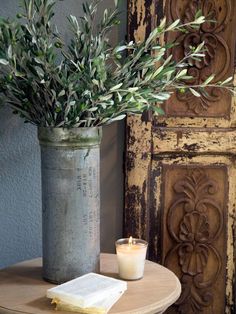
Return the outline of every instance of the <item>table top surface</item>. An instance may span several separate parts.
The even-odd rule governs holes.
[[[23,262],[0,271],[0,314],[15,313],[40,314],[55,314],[54,306],[50,304],[50,299],[46,299],[46,290],[56,285],[54,285],[44,281],[41,277],[41,269],[42,262],[41,258]],[[130,314],[161,313],[177,300],[181,292],[181,287],[178,279],[173,273],[161,265],[146,260],[144,277],[140,280],[134,281],[128,281],[128,289],[116,304],[110,309],[109,314]],[[116,255],[110,254],[101,254],[101,273],[118,279],[117,270],[117,266]],[[58,312],[62,314],[71,314],[71,312]]]

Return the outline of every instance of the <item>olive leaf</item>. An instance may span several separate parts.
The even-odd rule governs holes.
[[[18,14],[15,20],[0,18],[0,92],[4,103],[28,122],[38,126],[71,128],[76,127],[89,127],[112,123],[125,117],[127,113],[141,113],[146,110],[151,110],[156,114],[163,114],[163,109],[159,106],[170,97],[174,90],[189,90],[196,98],[204,94],[204,88],[211,85],[215,75],[209,76],[204,82],[197,86],[192,86],[188,83],[192,78],[188,73],[186,66],[188,60],[203,60],[206,50],[204,41],[191,49],[189,53],[177,62],[173,59],[172,48],[179,43],[164,43],[161,39],[165,33],[177,31],[188,32],[205,22],[205,18],[198,10],[194,21],[183,24],[179,19],[168,25],[165,17],[161,22],[150,34],[144,42],[124,42],[114,47],[110,45],[109,32],[119,25],[119,1],[115,0],[114,9],[105,9],[97,23],[96,13],[101,0],[92,0],[92,2],[83,4],[83,14],[80,18],[73,15],[68,16],[68,26],[71,32],[71,40],[67,46],[53,22],[55,0],[21,0],[23,11]],[[224,82],[214,83],[214,86],[232,90],[231,82],[233,78],[225,78]]]

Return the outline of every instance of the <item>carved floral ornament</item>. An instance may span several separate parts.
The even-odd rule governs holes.
[[[177,257],[182,287],[182,295],[176,304],[180,313],[198,313],[213,302],[213,295],[211,288],[217,279],[222,267],[220,255],[214,244],[222,232],[223,222],[223,218],[222,209],[215,199],[218,187],[217,183],[206,175],[204,171],[193,170],[191,174],[176,182],[173,187],[174,191],[174,195],[178,196],[168,210],[167,221],[168,232],[175,244],[168,252],[165,259],[165,265],[167,266],[173,262]],[[215,223],[210,225],[209,220],[210,214],[214,219]],[[179,220],[175,219],[180,212],[182,213]]]
[[[169,0],[168,7],[171,19],[175,20],[179,18],[184,22],[188,22],[194,19],[195,14],[200,10],[207,19],[216,22],[207,22],[202,25],[199,30],[189,30],[189,34],[179,34],[175,41],[183,44],[173,49],[173,54],[177,60],[187,55],[192,47],[198,46],[201,42],[205,42],[206,49],[205,56],[201,61],[193,60],[189,60],[189,68],[188,73],[194,78],[188,83],[195,85],[202,83],[204,81],[213,73],[215,74],[215,81],[223,80],[228,74],[231,58],[229,47],[223,36],[225,28],[230,19],[231,9],[231,2],[228,0],[221,1],[221,5],[212,0]],[[222,90],[215,88],[208,88],[206,93],[201,93],[202,97],[201,98],[195,97],[191,92],[180,93],[182,92],[177,93],[178,100],[186,103],[188,111],[197,115],[207,111],[210,106],[219,101],[222,96]]]

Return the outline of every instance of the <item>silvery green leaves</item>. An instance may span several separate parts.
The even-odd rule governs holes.
[[[0,59],[0,64],[4,65],[8,65],[9,63],[9,61],[5,59]]]
[[[182,24],[179,19],[169,25],[164,18],[159,26],[155,28],[144,42],[135,42],[123,43],[112,49],[109,39],[108,32],[119,24],[118,1],[115,0],[115,6],[113,10],[105,10],[101,17],[100,21],[96,22],[96,13],[101,0],[95,0],[83,4],[83,14],[80,18],[73,15],[68,16],[68,22],[72,37],[71,41],[67,47],[58,33],[56,26],[52,24],[54,1],[48,0],[22,0],[23,12],[17,15],[18,19],[14,21],[0,19],[0,91],[5,97],[5,101],[13,110],[27,121],[39,126],[62,127],[87,127],[108,124],[124,118],[127,113],[141,113],[145,110],[150,109],[157,114],[163,114],[160,104],[168,100],[175,89],[187,89],[197,97],[201,96],[202,89],[213,84],[215,76],[211,76],[198,86],[188,85],[192,78],[186,69],[186,65],[192,60],[198,60],[204,58],[205,47],[204,43],[192,48],[182,60],[174,61],[171,52],[176,43],[164,43],[161,39],[166,32],[178,31],[186,32],[201,25],[205,20],[201,13],[197,13],[193,22]],[[226,79],[218,85],[227,87],[230,80]]]

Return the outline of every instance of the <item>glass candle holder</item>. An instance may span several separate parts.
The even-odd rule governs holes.
[[[126,238],[116,241],[116,249],[118,265],[119,273],[119,277],[126,280],[137,280],[142,278],[144,273],[144,268],[145,262],[148,243],[143,240],[130,237],[131,238]]]

